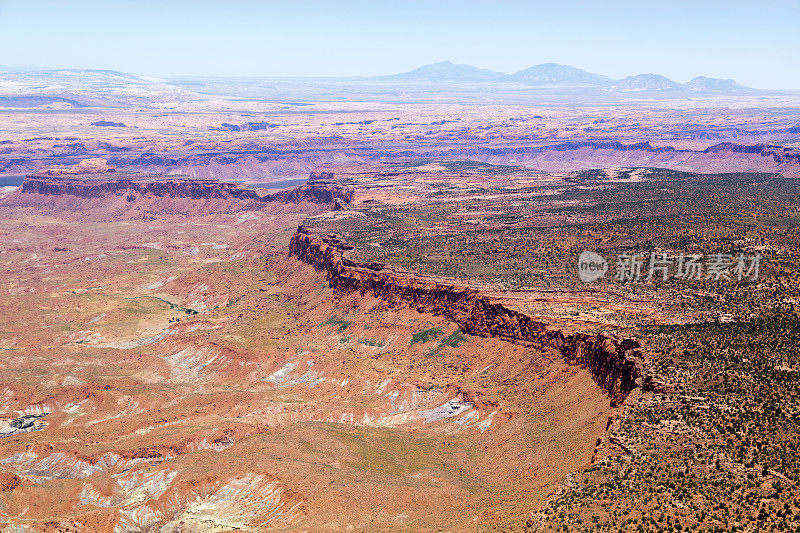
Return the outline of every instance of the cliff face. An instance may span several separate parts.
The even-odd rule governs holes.
[[[137,193],[141,195],[149,194],[161,197],[188,198],[223,198],[257,200],[258,196],[255,191],[239,188],[234,184],[209,180],[175,179],[167,178],[156,181],[146,181],[126,178],[110,180],[84,180],[77,178],[63,178],[27,176],[21,187],[21,192],[55,196],[68,195],[84,198],[102,198],[110,195]]]
[[[629,339],[620,341],[609,336],[580,334],[567,335],[487,297],[475,289],[404,274],[378,263],[358,263],[344,257],[342,252],[349,247],[334,237],[312,236],[301,226],[290,241],[290,252],[301,260],[326,273],[330,284],[335,290],[368,292],[394,303],[404,303],[420,311],[443,316],[457,323],[464,332],[476,336],[501,338],[506,340],[530,343],[559,350],[567,361],[587,368],[601,387],[609,393],[613,405],[619,404],[633,388],[641,384],[644,377],[643,361],[637,341]]]
[[[114,195],[127,195],[132,202],[137,196],[147,195],[157,197],[202,199],[225,199],[261,203],[274,202],[293,203],[308,202],[334,205],[338,201],[348,203],[352,200],[352,190],[323,179],[314,183],[313,178],[305,185],[268,195],[259,195],[257,191],[240,187],[234,183],[165,176],[152,179],[146,179],[134,176],[96,179],[83,179],[79,177],[32,175],[25,179],[20,189],[21,193],[55,196],[71,196],[88,199],[102,198]]]
[[[296,203],[303,200],[317,203],[334,204],[338,201],[348,204],[352,202],[353,196],[353,190],[342,186],[335,181],[333,173],[329,172],[324,172],[316,173],[312,172],[306,184],[298,187],[279,192],[265,197],[272,201],[279,201]]]
[[[714,153],[718,154],[727,152],[741,154],[756,154],[765,157],[771,157],[776,163],[783,164],[800,164],[800,149],[771,145],[760,144],[754,145],[744,145],[727,142],[712,146],[706,149],[703,153]]]

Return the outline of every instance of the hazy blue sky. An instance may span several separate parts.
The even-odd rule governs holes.
[[[800,0],[754,1],[679,0],[599,1],[387,1],[376,0],[340,1],[297,0],[291,1],[204,0],[120,1],[0,0],[0,64],[82,68],[108,68],[155,76],[182,75],[323,76],[374,75],[410,70],[423,64],[446,59],[510,73],[540,62],[560,62],[616,77],[653,71],[683,82],[695,76],[731,77],[744,84],[762,88],[800,88]]]

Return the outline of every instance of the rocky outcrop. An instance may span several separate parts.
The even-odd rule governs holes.
[[[334,204],[338,201],[347,204],[351,203],[353,198],[353,189],[345,187],[336,182],[332,172],[324,172],[316,173],[312,172],[307,183],[301,186],[277,192],[267,197],[272,201],[279,201],[296,203],[303,200],[317,203]]]
[[[760,144],[752,145],[744,145],[727,142],[708,147],[703,153],[720,154],[728,153],[745,154],[756,154],[765,157],[771,157],[776,163],[783,164],[800,164],[800,149],[773,145]]]
[[[56,165],[40,172],[40,175],[53,176],[59,176],[85,174],[106,174],[114,172],[116,168],[107,164],[107,160],[100,158],[85,159],[73,165]]]
[[[123,123],[103,120],[99,120],[91,123],[92,126],[101,127],[118,127],[123,128],[127,126]]]
[[[256,190],[241,187],[233,183],[209,179],[196,179],[185,177],[151,176],[129,173],[125,175],[118,174],[99,178],[95,176],[88,178],[80,176],[31,175],[26,177],[20,188],[20,193],[56,196],[71,196],[88,199],[108,197],[114,195],[125,195],[132,201],[141,196],[200,199],[217,199],[240,200],[257,203],[279,202],[288,203],[310,202],[335,206],[337,202],[351,203],[353,191],[341,186],[321,175],[318,181],[311,179],[305,185],[268,195],[260,195]]]
[[[256,191],[238,188],[235,184],[219,182],[215,180],[200,180],[165,177],[159,180],[147,180],[135,178],[103,179],[104,180],[42,176],[27,176],[21,187],[21,192],[45,195],[69,195],[84,198],[100,198],[112,195],[137,193],[141,195],[148,194],[161,197],[190,198],[219,198],[258,199]]]
[[[262,121],[260,122],[247,122],[243,124],[238,124],[222,123],[220,128],[211,128],[217,130],[238,132],[245,131],[257,131],[279,127],[279,125]]]
[[[45,412],[43,413],[27,414],[11,419],[0,421],[0,437],[7,437],[21,433],[41,430],[48,425],[40,419],[49,414]]]
[[[600,386],[607,391],[614,405],[621,403],[631,390],[642,383],[645,374],[639,344],[633,339],[619,340],[607,335],[565,334],[493,300],[476,289],[401,272],[380,263],[359,263],[344,257],[343,251],[350,248],[334,236],[314,236],[301,226],[290,242],[290,252],[301,260],[326,273],[330,285],[336,290],[369,293],[393,303],[406,304],[419,311],[444,316],[458,324],[465,333],[485,337],[495,337],[510,341],[523,342],[559,350],[568,362],[587,368]]]

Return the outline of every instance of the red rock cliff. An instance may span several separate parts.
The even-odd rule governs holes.
[[[95,180],[89,179],[41,176],[27,176],[21,187],[21,193],[33,193],[45,195],[69,195],[84,198],[100,198],[116,194],[128,194],[133,193],[180,198],[213,198],[258,199],[255,191],[240,188],[231,183],[225,183],[214,180],[196,180],[185,178],[165,178],[158,180],[145,180],[130,178]]]
[[[390,302],[407,304],[420,311],[447,317],[457,323],[464,333],[485,337],[496,337],[511,341],[520,341],[558,349],[567,361],[587,368],[601,387],[609,393],[613,405],[621,403],[630,391],[641,384],[644,377],[643,360],[638,342],[631,339],[619,340],[603,334],[595,335],[579,334],[567,335],[487,297],[475,289],[402,273],[379,263],[358,263],[344,257],[342,251],[349,248],[334,237],[312,236],[301,226],[290,241],[290,252],[301,260],[326,273],[330,284],[335,290],[369,292]]]
[[[354,191],[350,188],[342,186],[335,181],[333,173],[329,172],[316,173],[312,172],[306,184],[294,188],[280,191],[268,197],[272,200],[291,202],[298,202],[304,200],[318,203],[333,204],[341,203],[348,204],[352,202]]]
[[[101,198],[113,195],[147,195],[159,197],[202,199],[220,199],[241,200],[255,202],[278,202],[291,203],[308,202],[335,205],[339,202],[348,203],[352,200],[352,190],[322,178],[314,181],[314,175],[305,185],[268,195],[259,195],[256,190],[243,188],[233,183],[207,179],[198,180],[184,177],[153,176],[139,176],[133,174],[125,176],[103,177],[99,179],[70,176],[31,175],[26,177],[20,189],[23,194],[29,193],[56,196],[73,196],[81,198]]]

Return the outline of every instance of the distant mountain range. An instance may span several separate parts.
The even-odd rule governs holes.
[[[325,78],[307,78],[314,83],[308,83],[301,78],[194,77],[158,79],[111,70],[81,69],[53,69],[37,70],[0,66],[0,108],[15,107],[69,107],[157,105],[205,100],[211,95],[277,99],[290,101],[328,99],[342,91],[361,98],[396,101],[435,99],[443,97],[474,101],[492,101],[500,95],[506,101],[541,97],[545,94],[556,99],[571,98],[638,98],[642,95],[648,98],[688,98],[693,96],[740,95],[763,94],[758,90],[745,87],[732,80],[699,76],[686,83],[680,83],[658,74],[640,74],[622,79],[616,79],[567,65],[542,63],[511,74],[443,61],[420,67],[409,72],[377,77]]]
[[[442,83],[515,83],[533,86],[552,87],[596,87],[611,91],[627,92],[648,91],[684,91],[729,94],[740,94],[755,91],[753,89],[743,86],[730,79],[721,79],[699,76],[686,83],[679,83],[658,74],[640,74],[620,80],[616,80],[604,75],[589,72],[572,66],[553,63],[545,63],[533,66],[512,74],[483,69],[464,64],[455,64],[449,61],[443,61],[422,66],[412,71],[392,75],[376,77],[372,79],[394,82]]]

